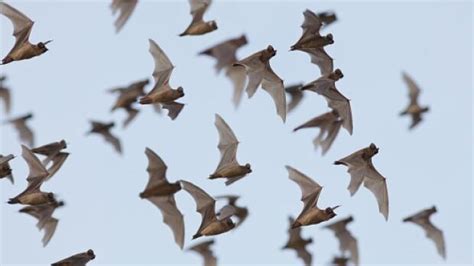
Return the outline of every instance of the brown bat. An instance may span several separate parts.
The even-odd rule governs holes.
[[[347,225],[354,220],[352,216],[341,220],[340,220],[326,226],[325,228],[332,230],[339,241],[339,248],[341,253],[348,252],[351,254],[350,259],[355,265],[359,265],[359,256],[357,239],[355,238],[347,228]]]
[[[351,177],[351,180],[348,189],[352,197],[356,193],[362,183],[364,183],[364,186],[372,192],[377,200],[379,211],[384,216],[386,220],[388,220],[389,208],[389,202],[386,182],[386,178],[381,175],[375,168],[372,162],[372,157],[377,154],[379,150],[372,142],[369,147],[361,149],[353,153],[352,154],[337,161],[333,164],[340,165],[344,165],[348,167],[348,171]]]
[[[45,180],[49,175],[48,171],[44,167],[39,160],[26,146],[22,145],[22,156],[28,165],[29,169],[29,173],[27,178],[28,184],[27,188],[21,193],[13,198],[9,199],[8,203],[13,204],[32,205],[34,206],[48,203],[52,203],[57,202],[53,193],[48,193],[40,191],[41,186]]]
[[[12,184],[14,184],[14,181],[12,173],[12,169],[10,168],[9,161],[13,159],[15,157],[11,154],[4,156],[0,154],[0,179],[7,178],[11,181]]]
[[[3,82],[7,79],[6,78],[5,76],[0,76],[0,98],[3,100],[5,113],[9,114],[11,109],[11,96],[10,89],[4,86]]]
[[[112,15],[114,15],[118,12],[120,13],[119,14],[114,23],[115,29],[116,29],[116,33],[118,33],[126,23],[132,14],[138,2],[138,0],[112,0],[110,7],[112,11]]]
[[[216,242],[212,238],[212,240],[205,241],[188,248],[188,251],[193,251],[201,255],[203,259],[203,265],[206,266],[216,266],[217,264],[217,259],[210,247]]]
[[[285,87],[285,91],[290,97],[290,101],[287,106],[287,111],[288,113],[295,109],[300,103],[302,100],[304,95],[303,94],[303,90],[302,92],[301,87],[304,85],[302,84],[294,84],[296,85],[292,85]]]
[[[431,223],[430,218],[433,214],[437,212],[435,205],[433,207],[423,210],[413,215],[403,219],[403,222],[410,222],[414,223],[418,225],[425,231],[426,237],[433,241],[436,246],[439,255],[446,259],[446,251],[445,242],[444,238],[443,231],[438,228]]]
[[[239,142],[236,137],[232,130],[226,122],[217,114],[215,114],[215,125],[218,131],[219,135],[219,141],[218,148],[221,154],[221,158],[219,163],[214,173],[209,176],[209,179],[224,178],[228,179],[225,183],[226,185],[230,185],[246,176],[248,174],[252,172],[251,165],[248,163],[244,165],[240,165],[236,157],[237,153],[237,149]]]
[[[204,21],[203,17],[208,8],[212,2],[211,0],[189,0],[191,8],[192,21],[186,30],[178,36],[195,35],[202,35],[213,31],[218,28],[216,23],[214,20],[210,21]]]
[[[2,60],[2,65],[7,64],[14,61],[18,61],[32,58],[40,55],[48,51],[46,45],[53,40],[51,40],[44,42],[39,42],[38,44],[34,44],[30,43],[29,38],[34,22],[25,15],[19,11],[4,2],[0,2],[0,13],[9,19],[12,23],[14,28],[13,31],[13,35],[16,39],[15,43],[13,47],[10,51]]]
[[[110,132],[111,128],[113,128],[115,124],[114,122],[106,123],[91,120],[90,122],[92,126],[91,130],[87,133],[87,135],[94,134],[98,134],[103,136],[106,142],[110,143],[119,154],[122,154],[122,150],[120,140],[116,137]]]
[[[300,187],[302,194],[301,201],[303,201],[304,205],[303,209],[299,215],[296,220],[292,225],[292,228],[296,228],[301,226],[305,226],[314,224],[318,224],[322,222],[327,221],[331,219],[337,215],[333,210],[338,209],[339,205],[334,207],[329,207],[323,210],[318,208],[317,204],[322,188],[320,185],[310,178],[299,171],[289,166],[285,166],[289,174],[289,178],[293,181]]]
[[[168,57],[163,51],[153,40],[149,39],[149,51],[152,55],[154,59],[155,65],[153,76],[155,79],[155,84],[153,89],[146,95],[139,100],[140,104],[155,104],[155,108],[159,108],[157,104],[161,104],[163,108],[168,110],[168,115],[173,121],[178,116],[184,106],[184,104],[174,101],[184,96],[184,91],[182,87],[179,87],[175,90],[170,87],[169,80],[174,67]]]
[[[34,153],[39,154],[46,156],[46,157],[42,162],[43,166],[47,168],[47,165],[51,163],[51,166],[46,170],[49,172],[49,176],[44,180],[46,181],[50,179],[62,166],[70,154],[66,152],[62,152],[62,150],[67,148],[67,144],[66,144],[65,140],[60,140],[62,141],[50,143],[30,150]]]
[[[349,258],[337,256],[335,257],[334,257],[331,265],[338,266],[347,266],[349,261]]]
[[[276,50],[270,45],[265,49],[251,55],[246,58],[236,62],[232,66],[240,66],[245,68],[248,77],[248,81],[246,90],[250,99],[253,96],[260,84],[264,90],[272,97],[276,107],[277,113],[285,123],[286,117],[286,100],[283,80],[276,74],[274,72],[270,65],[270,59],[276,55]]]
[[[34,117],[32,113],[28,113],[28,114],[12,119],[8,120],[7,123],[12,124],[15,128],[17,131],[21,142],[26,143],[29,147],[34,146],[34,134],[32,130],[27,126],[26,122]]]
[[[320,128],[319,134],[317,136],[313,141],[313,144],[316,149],[321,146],[322,150],[322,155],[325,155],[331,146],[338,134],[343,122],[340,119],[338,113],[334,110],[323,114],[313,118],[305,123],[297,127],[293,131],[295,132],[301,129],[308,128],[312,128],[316,127]]]
[[[233,100],[234,106],[237,108],[240,103],[242,96],[245,84],[246,78],[245,69],[241,67],[235,67],[231,66],[237,61],[236,53],[239,48],[247,44],[247,39],[245,35],[242,35],[239,37],[227,40],[205,50],[199,53],[201,55],[207,55],[212,57],[217,60],[215,67],[217,73],[224,69],[228,78],[232,81],[234,89]]]
[[[179,182],[169,183],[166,177],[167,166],[159,156],[149,148],[146,148],[145,153],[148,159],[148,164],[147,171],[149,174],[149,180],[146,187],[143,192],[140,193],[140,198],[148,200],[159,208],[163,217],[163,222],[169,226],[173,233],[176,244],[182,249],[184,242],[184,235],[185,231],[184,226],[183,216],[177,207],[174,194],[180,190],[181,190],[181,186]]]
[[[335,85],[335,82],[340,79],[344,76],[341,70],[337,69],[335,71],[326,76],[323,76],[314,81],[309,83],[301,88],[302,91],[309,90],[317,93],[325,97],[329,107],[337,112],[343,121],[343,127],[352,135],[353,130],[352,113],[350,104],[350,100],[338,91]]]
[[[187,181],[181,180],[181,184],[182,188],[190,194],[196,202],[197,210],[202,216],[202,221],[200,226],[193,238],[194,239],[198,238],[202,236],[208,236],[221,234],[229,231],[235,227],[235,225],[231,218],[231,216],[235,214],[235,209],[227,204],[226,208],[221,210],[218,218],[215,212],[215,199],[213,198],[202,189]]]
[[[144,88],[150,81],[147,79],[135,82],[124,88],[115,88],[108,91],[114,93],[120,94],[111,110],[112,112],[119,108],[123,109],[127,112],[128,116],[123,123],[123,128],[127,127],[129,124],[136,116],[140,111],[132,106],[137,100],[141,96],[145,96]]]
[[[310,238],[306,239],[302,238],[301,233],[301,227],[293,228],[294,220],[292,217],[289,217],[290,228],[288,230],[289,238],[287,242],[283,248],[281,249],[292,249],[296,251],[298,257],[302,259],[305,265],[309,266],[312,265],[312,256],[310,252],[306,249],[306,246],[312,243],[314,239]]]
[[[19,212],[28,214],[32,216],[38,220],[37,227],[40,230],[44,230],[44,236],[42,241],[44,248],[49,242],[53,236],[56,230],[59,220],[53,217],[52,216],[55,210],[59,207],[64,206],[64,202],[61,201],[57,202],[52,202],[34,206],[29,206],[22,208]]]
[[[333,23],[337,21],[337,17],[335,13],[330,11],[327,11],[323,12],[317,13],[317,15],[321,21],[323,25],[322,26],[322,27],[326,27]]]
[[[51,264],[51,266],[85,266],[89,261],[94,260],[96,256],[95,255],[93,250],[89,249],[88,251],[81,253],[76,254],[60,261]]]
[[[221,199],[227,199],[227,204],[231,206],[235,209],[235,213],[233,214],[240,220],[236,223],[235,228],[239,227],[247,218],[249,213],[247,208],[239,206],[236,204],[237,200],[241,197],[234,195],[226,195],[224,196],[218,196],[214,198],[218,200]],[[220,216],[221,211],[226,207],[224,207],[216,214]]]
[[[298,50],[305,52],[309,54],[311,58],[311,62],[317,65],[320,69],[322,75],[326,75],[330,74],[333,70],[333,59],[328,55],[323,47],[334,43],[333,37],[332,33],[325,36],[320,36],[320,30],[323,25],[323,23],[319,17],[312,11],[307,9],[303,13],[304,17],[304,21],[301,27],[303,29],[303,33],[299,40],[292,46],[291,45],[290,51]]]
[[[403,79],[409,89],[409,94],[410,102],[408,106],[400,114],[401,116],[410,115],[412,119],[412,122],[409,129],[413,129],[416,126],[422,121],[422,115],[430,110],[428,106],[420,106],[418,103],[418,97],[420,93],[420,88],[410,76],[406,73],[402,73]]]

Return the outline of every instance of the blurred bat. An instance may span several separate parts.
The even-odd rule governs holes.
[[[9,114],[11,109],[11,96],[10,89],[4,86],[3,83],[6,79],[6,76],[0,76],[0,97],[3,101],[4,103],[4,107],[5,113]]]
[[[350,217],[340,220],[326,226],[324,227],[333,231],[335,235],[339,241],[339,248],[341,253],[348,252],[351,254],[350,259],[355,265],[359,265],[359,256],[357,239],[348,231],[347,226],[349,223],[353,222],[353,218],[351,215]]]
[[[4,156],[0,154],[0,179],[7,178],[11,181],[12,184],[14,184],[14,181],[12,173],[12,169],[10,168],[9,161],[13,159],[15,157],[11,154]]]
[[[247,208],[239,206],[236,204],[237,200],[241,197],[234,195],[225,195],[223,196],[219,196],[214,198],[218,200],[221,199],[227,199],[228,203],[227,204],[233,207],[235,211],[234,215],[240,220],[236,223],[235,228],[239,227],[247,218],[249,213]],[[222,211],[225,207],[224,207],[217,213],[218,217]]]
[[[212,2],[211,0],[189,0],[191,8],[192,21],[185,31],[178,36],[195,35],[202,35],[213,31],[217,29],[217,23],[213,20],[207,22],[203,20],[204,13],[205,13]]]
[[[327,12],[321,12],[317,13],[317,15],[321,21],[323,25],[322,26],[322,27],[326,27],[333,23],[337,21],[337,17],[335,13],[330,11],[325,11]]]
[[[304,85],[302,84],[294,84],[296,85],[292,85],[285,87],[285,91],[290,97],[290,101],[287,106],[287,111],[288,113],[295,109],[299,104],[302,100],[304,95],[302,89],[301,91],[301,87]]]
[[[8,120],[7,123],[11,124],[14,126],[18,133],[21,142],[25,143],[26,144],[31,147],[32,146],[34,146],[34,134],[32,130],[27,126],[26,122],[32,118],[33,118],[33,114],[31,113],[26,114],[26,115],[12,119]]]
[[[123,123],[124,128],[128,126],[130,122],[134,119],[139,112],[139,110],[134,108],[133,105],[137,100],[141,96],[145,95],[144,88],[150,81],[146,79],[135,82],[131,84],[125,88],[114,88],[108,92],[114,93],[118,93],[119,95],[114,105],[111,110],[112,112],[119,108],[123,109],[127,112],[128,116]]]
[[[106,142],[110,143],[119,154],[122,154],[122,150],[120,140],[116,137],[110,132],[111,128],[113,128],[115,124],[114,122],[106,123],[91,120],[90,122],[92,126],[91,131],[87,132],[88,136],[90,134],[98,134],[103,136]]]
[[[120,13],[119,14],[114,23],[115,29],[116,29],[116,33],[118,33],[126,23],[132,14],[138,2],[138,0],[112,0],[110,7],[112,11],[112,15],[114,15],[118,12]]]
[[[312,265],[312,256],[310,252],[306,249],[306,246],[313,242],[312,238],[307,239],[303,239],[301,236],[301,227],[293,228],[292,224],[293,225],[295,221],[292,217],[289,217],[290,228],[288,230],[289,238],[287,242],[283,248],[281,249],[292,249],[296,251],[298,257],[302,259],[304,263],[304,264],[309,266]]]
[[[29,206],[22,208],[19,212],[28,214],[32,216],[38,220],[37,227],[40,231],[44,229],[44,236],[42,240],[43,245],[45,248],[53,236],[56,230],[59,220],[53,217],[52,216],[55,210],[59,207],[64,206],[64,202],[61,201],[57,202],[52,202],[34,206]]]
[[[412,122],[409,129],[412,129],[419,124],[422,120],[422,115],[430,110],[428,106],[421,107],[418,103],[418,97],[420,93],[420,88],[408,74],[402,73],[403,79],[409,89],[409,94],[410,102],[408,106],[400,114],[401,116],[410,115],[412,119]]]
[[[216,266],[217,264],[217,259],[210,247],[212,245],[216,242],[212,239],[195,245],[189,248],[188,247],[188,251],[193,251],[201,255],[203,259],[203,265],[206,266]]]

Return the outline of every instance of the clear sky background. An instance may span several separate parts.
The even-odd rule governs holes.
[[[299,187],[290,180],[284,166],[288,164],[307,174],[324,187],[319,202],[320,208],[342,204],[334,221],[354,214],[355,222],[348,227],[359,240],[360,257],[362,264],[443,264],[432,243],[416,225],[401,223],[402,218],[436,204],[439,212],[432,217],[433,223],[445,232],[448,264],[472,264],[472,89],[473,5],[469,2],[426,2],[254,1],[215,1],[204,18],[217,20],[219,30],[200,37],[178,37],[191,20],[187,1],[141,1],[121,34],[115,35],[109,1],[7,1],[36,22],[31,35],[32,43],[54,39],[47,53],[34,59],[2,66],[0,71],[8,76],[7,84],[13,91],[12,117],[32,111],[36,117],[29,123],[35,132],[38,146],[65,138],[71,155],[56,176],[44,185],[44,191],[54,191],[67,205],[54,213],[60,222],[55,235],[46,248],[41,245],[42,233],[37,231],[34,218],[18,213],[20,206],[1,204],[0,264],[48,264],[92,247],[98,256],[92,264],[201,264],[201,258],[192,253],[179,250],[168,227],[163,224],[159,210],[149,202],[138,197],[147,182],[145,147],[153,149],[168,164],[168,180],[187,179],[214,195],[231,193],[242,195],[240,203],[250,209],[249,219],[237,230],[216,237],[215,251],[221,264],[264,264],[301,265],[294,252],[280,250],[287,240],[288,215],[297,216],[302,208]],[[351,100],[354,122],[353,137],[342,130],[329,152],[323,157],[313,149],[312,140],[318,130],[308,130],[292,133],[294,127],[328,110],[325,100],[316,94],[308,93],[301,106],[288,116],[286,124],[277,116],[271,98],[260,89],[250,101],[246,97],[237,111],[231,103],[232,88],[224,74],[216,75],[211,58],[196,55],[202,50],[223,40],[245,33],[250,43],[239,51],[238,57],[245,57],[272,44],[278,52],[271,62],[274,70],[288,84],[311,81],[319,77],[319,70],[304,53],[287,51],[301,34],[302,12],[307,8],[316,11],[335,10],[340,20],[323,31],[334,34],[335,43],[326,49],[345,76],[336,85]],[[150,77],[155,63],[148,51],[148,38],[154,39],[167,54],[176,67],[170,81],[172,87],[183,86],[186,96],[180,100],[187,104],[176,121],[155,113],[150,106],[145,106],[130,127],[123,131],[121,124],[126,115],[123,111],[109,112],[116,97],[106,93],[107,89]],[[375,166],[387,179],[391,214],[387,223],[379,212],[373,195],[363,187],[351,198],[347,189],[349,177],[345,167],[332,165],[334,161],[372,143],[380,147],[380,153],[373,158]],[[218,135],[213,123],[215,113],[219,113],[230,125],[241,142],[238,153],[239,162],[252,164],[253,174],[227,188],[222,181],[206,179],[219,162]],[[11,126],[1,126],[1,152],[18,156],[11,163],[16,181],[14,187],[6,180],[2,180],[0,198],[3,202],[25,189],[27,170],[16,134]],[[397,115],[408,104],[407,89],[401,78],[401,70],[408,71],[422,88],[420,102],[431,107],[425,121],[413,131],[408,131],[409,119]],[[303,228],[303,235],[315,239],[309,247],[316,264],[327,264],[338,251],[338,243],[332,233],[321,225]],[[89,119],[115,121],[118,126],[113,131],[122,141],[124,155],[120,156],[98,136],[85,137]],[[176,200],[185,217],[186,247],[199,242],[190,240],[201,222],[192,199],[186,192],[178,192]],[[5,17],[1,17],[0,51],[3,57],[13,45],[12,26]],[[7,119],[2,111],[1,120]]]

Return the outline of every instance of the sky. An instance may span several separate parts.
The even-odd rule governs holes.
[[[1,66],[0,73],[7,75],[13,98],[11,117],[32,111],[36,117],[29,123],[34,130],[37,146],[64,139],[71,154],[54,178],[44,184],[43,190],[55,192],[67,204],[53,215],[60,220],[55,236],[45,249],[40,242],[43,234],[36,229],[34,219],[18,212],[20,206],[1,204],[0,235],[0,265],[46,265],[90,248],[94,250],[97,257],[90,265],[201,264],[201,257],[191,252],[183,252],[175,244],[170,230],[163,222],[159,210],[149,202],[138,197],[148,181],[145,147],[153,149],[168,165],[167,177],[170,182],[183,179],[193,182],[212,195],[241,194],[240,204],[249,208],[249,218],[239,229],[215,237],[215,252],[221,265],[263,264],[302,265],[293,251],[280,251],[287,240],[288,216],[297,216],[302,208],[299,187],[289,180],[285,165],[290,165],[311,177],[323,187],[318,205],[322,208],[341,204],[333,221],[353,214],[355,221],[348,228],[358,238],[361,265],[471,264],[473,229],[472,142],[473,4],[468,1],[375,2],[371,1],[215,1],[205,15],[205,19],[215,19],[220,27],[217,31],[199,37],[178,37],[191,20],[187,1],[140,1],[121,33],[115,34],[109,1],[6,1],[36,21],[30,38],[33,43],[53,39],[48,52],[37,58]],[[245,98],[237,110],[231,103],[232,87],[224,74],[217,75],[213,69],[214,61],[197,53],[226,39],[246,33],[249,43],[238,51],[238,57],[243,58],[272,44],[278,52],[270,64],[287,85],[311,81],[319,77],[319,70],[303,52],[289,52],[289,47],[301,36],[302,12],[308,8],[316,12],[330,10],[336,11],[339,21],[323,31],[334,34],[335,43],[326,49],[345,76],[337,83],[337,88],[351,100],[354,123],[354,135],[342,131],[325,157],[313,149],[312,140],[318,130],[291,131],[294,127],[328,110],[325,100],[316,94],[307,93],[301,105],[282,122],[269,95],[259,89],[252,99]],[[143,106],[139,115],[125,130],[120,126],[126,115],[123,111],[109,112],[116,98],[105,90],[151,76],[154,64],[148,49],[148,38],[157,41],[175,66],[170,82],[172,87],[183,86],[186,95],[180,100],[187,105],[175,121],[154,112],[151,106]],[[387,223],[379,212],[373,195],[363,187],[351,198],[346,188],[350,179],[345,167],[333,165],[334,161],[372,143],[381,149],[372,160],[378,171],[386,177],[390,202],[390,215]],[[218,135],[213,123],[215,113],[220,114],[232,128],[240,143],[237,157],[240,163],[252,163],[253,173],[228,188],[221,180],[207,180],[219,162]],[[13,186],[5,179],[0,184],[0,201],[4,202],[25,189],[27,170],[16,133],[11,126],[1,125],[1,153],[17,155],[11,163],[16,182]],[[438,213],[432,216],[433,223],[444,231],[447,250],[447,261],[438,256],[434,245],[417,226],[400,222],[403,218],[432,205],[437,205]],[[308,247],[316,264],[327,264],[338,252],[338,243],[333,234],[321,224],[302,229],[304,237],[313,237],[313,243]],[[408,103],[408,91],[401,78],[401,71],[409,73],[421,87],[420,103],[431,107],[422,124],[412,132],[408,130],[409,118],[397,115]],[[175,199],[184,216],[186,229],[185,248],[206,239],[190,240],[200,224],[200,216],[195,210],[195,203],[186,192],[178,192]],[[113,132],[121,139],[124,153],[121,157],[98,136],[85,136],[90,119],[117,122]],[[0,17],[0,52],[3,57],[13,45],[12,26],[5,17]],[[0,120],[8,119],[2,110]]]

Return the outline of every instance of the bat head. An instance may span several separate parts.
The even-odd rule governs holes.
[[[56,207],[61,207],[65,205],[64,201],[60,201],[59,202],[58,201],[56,205],[58,206]]]
[[[334,42],[333,35],[331,34],[327,34],[325,38],[328,43],[329,44],[333,44]]]
[[[267,54],[271,56],[269,57],[272,57],[276,55],[276,51],[272,45],[268,45],[266,49]]]
[[[67,145],[65,140],[61,140],[60,143],[62,149],[68,148],[67,147]]]
[[[421,110],[422,113],[428,112],[430,109],[427,105],[425,108],[424,106]]]
[[[244,45],[248,43],[248,41],[245,34],[244,34],[242,35],[241,35],[237,41],[238,44],[240,45]]]
[[[333,211],[336,209],[341,206],[339,205],[336,206],[331,208],[331,207],[326,208],[325,210],[326,216],[327,214],[329,219],[335,217],[337,214]]]
[[[186,94],[184,94],[184,89],[182,87],[178,87],[177,91],[180,97],[182,97]]]
[[[235,224],[231,218],[227,218],[225,221],[225,224],[226,226],[229,230],[234,228],[235,226]]]
[[[378,153],[379,149],[375,144],[371,143],[369,147],[369,152],[371,157],[372,156]]]
[[[248,163],[247,162],[244,166],[247,172],[247,173],[251,173],[252,172],[251,165]]]
[[[91,260],[95,259],[95,255],[93,250],[92,249],[88,249],[86,253],[90,260]]]
[[[212,21],[208,22],[208,24],[212,30],[214,30],[218,29],[217,23],[215,21]]]
[[[56,201],[54,193],[50,192],[51,193],[47,193],[47,196],[48,200],[53,201],[51,202],[56,202]]]
[[[46,53],[44,52],[48,51],[48,48],[45,46],[49,43],[53,41],[51,40],[49,40],[45,42],[40,42],[36,45],[40,50],[41,53]]]
[[[343,72],[338,68],[339,69],[337,69],[333,72],[335,77],[338,79],[336,80],[343,78],[344,76]]]

